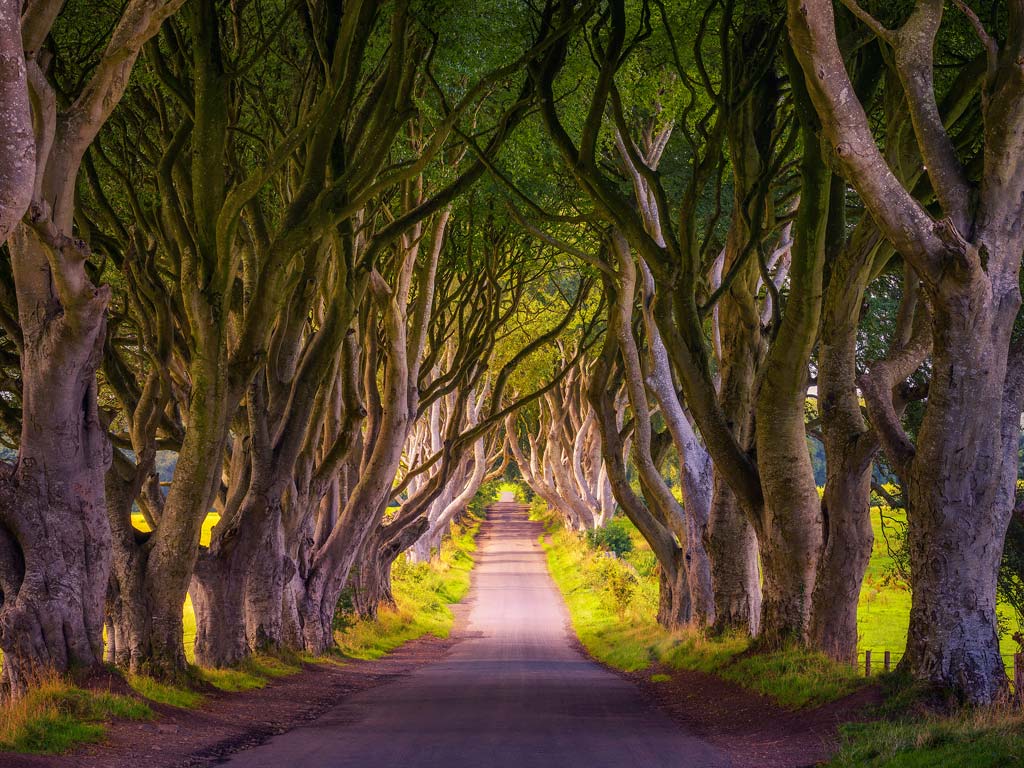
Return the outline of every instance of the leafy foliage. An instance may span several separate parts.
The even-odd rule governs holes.
[[[586,539],[589,546],[594,549],[601,549],[611,553],[617,557],[621,557],[633,550],[633,542],[629,530],[629,525],[623,517],[615,517],[605,527],[592,529],[586,532]]]

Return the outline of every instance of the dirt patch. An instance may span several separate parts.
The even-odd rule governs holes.
[[[408,643],[378,661],[351,661],[342,666],[331,664],[308,665],[301,673],[272,681],[266,688],[250,692],[211,694],[198,709],[188,710],[151,704],[158,717],[150,722],[114,722],[108,728],[108,739],[102,744],[82,747],[66,756],[37,756],[0,753],[0,765],[4,768],[187,768],[215,765],[233,753],[260,745],[272,737],[313,720],[351,695],[389,682],[431,662],[441,659],[459,639],[454,635],[444,640],[429,636]],[[465,607],[452,605],[458,615]]]
[[[641,672],[623,673],[675,720],[697,735],[708,740],[730,755],[736,768],[804,768],[825,762],[835,751],[838,724],[867,719],[872,708],[882,702],[882,693],[876,686],[866,687],[846,697],[815,708],[792,711],[781,708],[773,700],[710,674],[658,666]],[[668,675],[668,680],[653,682],[650,677],[655,674]]]

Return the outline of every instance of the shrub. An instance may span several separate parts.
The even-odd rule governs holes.
[[[530,501],[529,518],[532,521],[544,521],[546,525],[551,522],[552,517],[546,503],[540,497],[536,496]]]
[[[624,615],[632,603],[638,586],[638,580],[627,564],[611,557],[604,557],[599,559],[596,568],[599,581],[602,587],[608,594],[616,611],[620,616]]]
[[[633,543],[630,535],[628,522],[621,518],[614,518],[603,528],[597,528],[587,531],[586,537],[589,546],[594,549],[602,549],[621,557],[633,550]]]

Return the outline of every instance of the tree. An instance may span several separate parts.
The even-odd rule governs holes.
[[[609,3],[607,33],[591,42],[599,54],[597,79],[578,141],[567,131],[557,109],[552,87],[567,50],[553,51],[536,69],[545,123],[569,170],[591,198],[599,215],[615,225],[650,270],[655,284],[653,316],[716,471],[728,484],[758,535],[767,596],[760,617],[761,642],[766,648],[805,639],[820,541],[820,510],[803,431],[804,397],[808,362],[816,338],[822,264],[820,223],[810,214],[800,220],[811,229],[793,236],[804,244],[799,282],[791,279],[790,318],[783,316],[775,280],[786,275],[786,262],[776,262],[777,275],[771,275],[762,243],[774,232],[781,239],[774,202],[767,192],[793,146],[793,128],[773,131],[757,119],[743,119],[744,110],[759,103],[751,94],[769,91],[777,58],[779,29],[767,22],[767,9],[757,6],[737,19],[738,7],[726,3],[719,23],[732,34],[721,34],[720,57],[738,56],[738,66],[725,68],[721,85],[717,89],[698,62],[710,106],[697,118],[690,171],[679,200],[678,233],[663,225],[672,218],[663,172],[648,165],[632,141],[622,142],[646,188],[638,192],[639,210],[631,206],[595,160],[602,117],[608,112],[621,138],[631,134],[615,76],[639,39],[648,32],[642,24],[630,43],[624,3]],[[705,315],[726,290],[745,296],[741,277],[748,259],[758,265],[759,281],[751,281],[747,295],[764,287],[769,321],[765,369],[755,375],[748,365],[744,375],[757,423],[772,421],[781,431],[777,439],[758,436],[756,456],[741,440],[715,386],[704,329]],[[731,145],[734,158],[757,146],[755,194],[745,195],[733,220],[743,225],[739,242],[746,242],[710,299],[701,303],[701,286],[709,238],[700,238],[698,206],[721,163],[720,150],[732,124]],[[800,204],[813,211],[827,209],[827,191],[816,186]],[[669,31],[672,60],[683,82],[690,81]],[[711,9],[699,20],[698,51],[710,21]],[[739,583],[749,590],[757,586],[749,566]],[[748,326],[760,333],[759,318],[748,318]],[[711,554],[714,562],[716,529],[712,520]],[[700,108],[700,100],[691,96],[688,111]],[[751,418],[753,411],[744,409],[733,418]],[[804,179],[819,183],[806,167]],[[743,537],[721,540],[723,547]]]
[[[897,418],[890,393],[883,388],[867,394],[871,418],[889,460],[907,481],[912,607],[907,651],[901,664],[916,677],[944,686],[970,702],[990,703],[1000,696],[1006,685],[996,629],[996,584],[1003,542],[1014,503],[1023,380],[1020,347],[1011,338],[1020,303],[1019,274],[1024,242],[1021,223],[1024,174],[1017,170],[1024,90],[1017,60],[1024,52],[1024,6],[1012,1],[1007,8],[1005,40],[998,43],[968,6],[960,4],[985,47],[987,68],[983,94],[984,131],[976,180],[969,175],[938,112],[934,82],[934,46],[943,18],[943,3],[920,1],[898,28],[885,27],[852,1],[845,3],[883,42],[891,52],[927,176],[936,197],[940,218],[934,218],[896,177],[877,146],[862,105],[854,93],[838,44],[832,3],[815,0],[789,0],[789,32],[816,109],[840,168],[863,200],[879,228],[921,279],[931,312],[932,374],[924,417],[916,442],[909,438]]]
[[[103,611],[110,561],[110,530],[106,518],[103,478],[111,456],[98,410],[96,372],[104,342],[105,312],[112,291],[107,287],[97,287],[87,269],[89,246],[73,234],[75,184],[84,155],[120,99],[141,48],[184,0],[131,0],[116,19],[91,75],[61,100],[47,70],[54,61],[44,45],[63,3],[33,3],[21,19],[21,48],[26,51],[27,79],[32,97],[35,150],[31,212],[12,232],[9,247],[18,312],[22,416],[17,463],[0,467],[0,544],[2,607],[0,614],[0,648],[4,649],[3,688],[10,693],[22,693],[35,675],[52,669],[61,672],[77,667],[92,669],[101,663]],[[12,66],[13,22],[9,3],[4,16],[5,68]],[[13,141],[24,141],[25,125],[17,125],[21,97],[12,98]],[[19,186],[26,181],[25,148],[14,168]],[[5,78],[3,95],[10,96],[18,84]],[[21,206],[14,198],[9,212]]]

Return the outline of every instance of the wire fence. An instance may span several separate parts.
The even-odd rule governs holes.
[[[887,650],[881,651],[867,649],[859,652],[853,662],[853,666],[861,671],[867,677],[891,672],[903,657],[904,653],[893,653]],[[1014,697],[1018,703],[1024,703],[1024,653],[1001,654]]]

